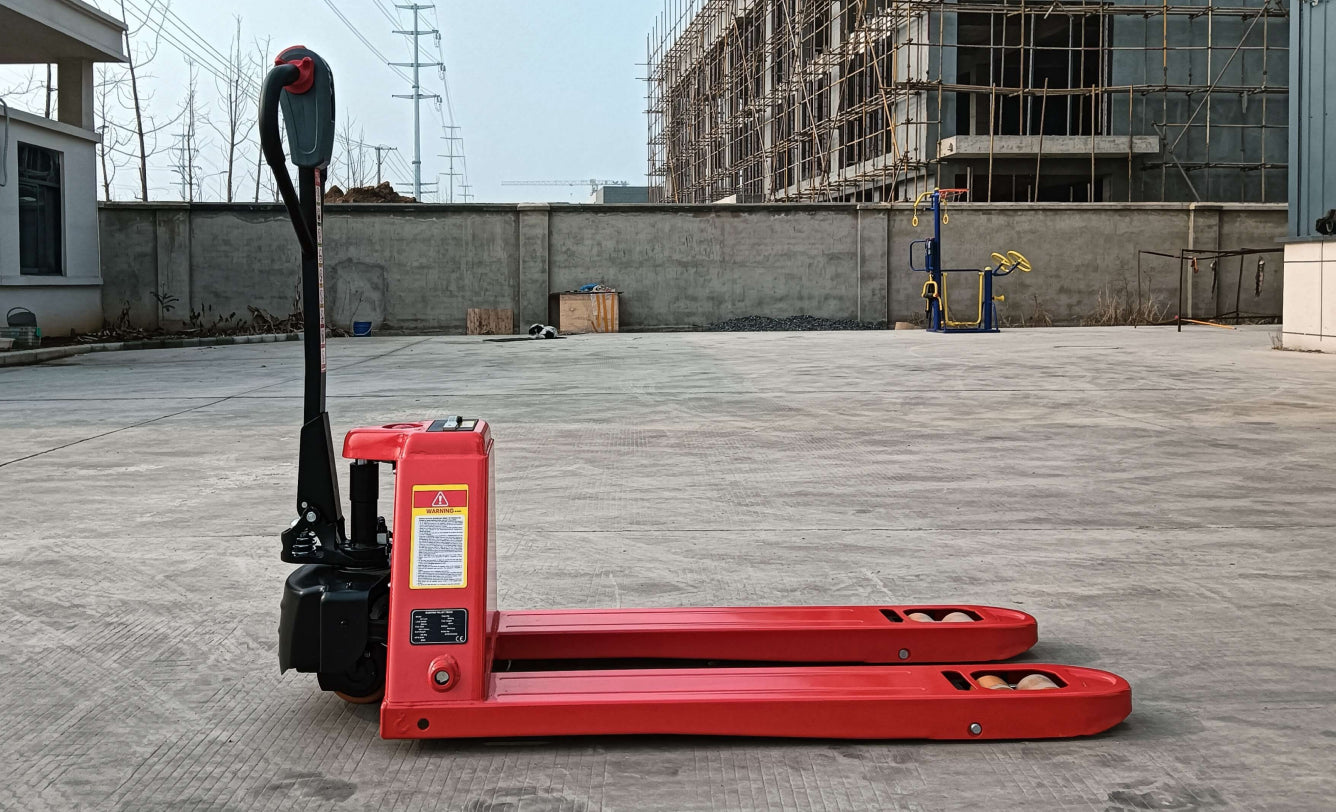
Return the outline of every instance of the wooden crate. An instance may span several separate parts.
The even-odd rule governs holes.
[[[549,320],[563,334],[596,333],[619,333],[619,292],[586,293],[582,292],[551,293],[549,305]]]
[[[468,335],[508,335],[514,332],[513,310],[509,309],[475,309],[469,308],[466,313],[466,327]]]

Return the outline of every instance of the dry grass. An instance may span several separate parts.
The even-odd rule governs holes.
[[[1169,320],[1169,306],[1152,299],[1142,302],[1134,302],[1128,291],[1124,290],[1118,293],[1105,289],[1097,294],[1096,306],[1093,312],[1081,318],[1080,322],[1082,326],[1117,326],[1135,324],[1160,324]]]
[[[1308,349],[1293,347],[1288,347],[1284,345],[1282,332],[1279,329],[1270,334],[1271,346],[1273,350],[1289,352],[1306,353],[1321,353],[1324,351],[1317,349]]]
[[[1053,327],[1053,320],[1037,295],[1031,294],[1032,303],[1028,313],[1022,311],[1016,318],[1004,314],[1001,319],[1003,327]]]

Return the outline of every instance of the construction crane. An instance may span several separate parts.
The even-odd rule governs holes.
[[[579,186],[588,184],[592,194],[596,194],[600,187],[626,187],[630,185],[627,181],[592,179],[580,180],[549,180],[527,181],[505,181],[500,185],[507,186]]]

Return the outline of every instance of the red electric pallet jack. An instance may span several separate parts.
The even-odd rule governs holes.
[[[333,76],[327,64],[315,53],[299,45],[280,53],[262,88],[259,121],[262,148],[302,247],[305,375],[296,518],[282,536],[282,560],[301,566],[289,575],[282,600],[279,655],[281,669],[316,673],[321,687],[355,703],[380,701],[380,734],[387,738],[517,737],[608,734],[690,734],[867,739],[1020,739],[1082,736],[1107,730],[1131,713],[1130,686],[1119,676],[1087,668],[1041,664],[987,664],[1023,653],[1038,639],[1036,621],[1022,611],[982,606],[851,606],[539,611],[498,611],[495,606],[493,438],[484,420],[456,416],[351,430],[343,446],[350,465],[351,533],[345,530],[325,394],[322,195],[335,132]],[[393,533],[378,511],[378,467],[386,462],[395,470]],[[300,190],[293,188],[279,131],[281,108]]]

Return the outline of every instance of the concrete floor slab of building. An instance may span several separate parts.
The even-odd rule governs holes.
[[[460,337],[347,339],[330,342],[330,406],[336,428],[459,412],[491,420],[497,440],[500,603],[504,608],[968,601],[1019,607],[1039,617],[1041,641],[1026,658],[1113,669],[1133,683],[1135,710],[1127,722],[1096,738],[1067,741],[940,744],[645,737],[507,742],[389,742],[378,739],[375,712],[320,693],[309,675],[279,675],[274,654],[282,565],[277,532],[291,519],[300,403],[300,347],[280,344],[84,355],[42,366],[0,369],[0,610],[5,618],[0,666],[0,809],[440,809],[483,810],[748,809],[1318,809],[1330,806],[1336,727],[1336,593],[1332,588],[1336,492],[1336,357],[1272,351],[1269,330],[1112,328],[1014,331],[973,337],[899,332],[771,334],[624,334],[505,344]]]

